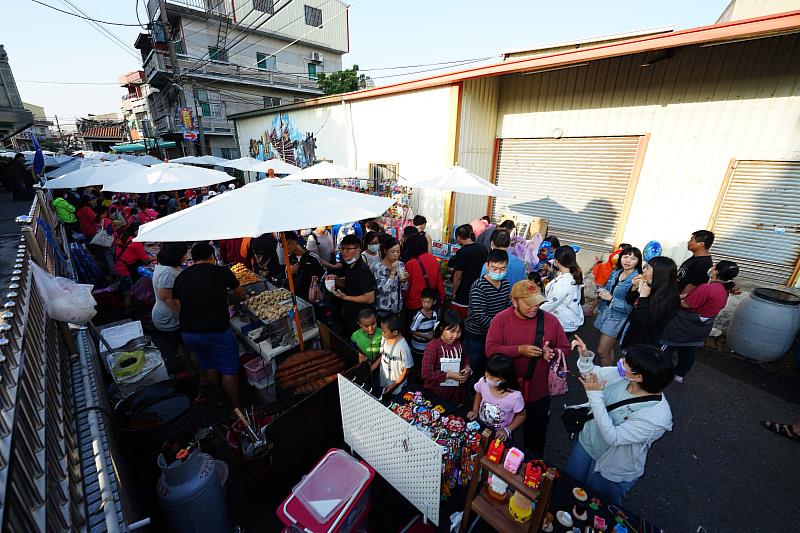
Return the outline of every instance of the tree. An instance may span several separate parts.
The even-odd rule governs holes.
[[[318,82],[320,89],[322,89],[325,95],[331,95],[354,91],[358,90],[359,86],[359,82],[364,81],[366,77],[362,74],[358,75],[359,65],[353,65],[352,69],[347,69],[327,74],[322,72],[318,76]]]

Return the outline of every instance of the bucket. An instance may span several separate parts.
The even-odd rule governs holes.
[[[252,383],[256,383],[260,382],[269,376],[272,370],[271,365],[266,364],[262,357],[256,357],[244,363],[244,366],[248,381]]]

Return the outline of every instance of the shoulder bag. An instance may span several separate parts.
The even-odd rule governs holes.
[[[99,246],[105,248],[111,248],[114,243],[114,239],[113,235],[109,233],[106,229],[102,228],[102,223],[101,226],[95,234],[90,242],[90,244]]]
[[[594,418],[590,408],[585,406],[566,406],[564,411],[561,416],[562,421],[570,440],[574,440],[577,435],[581,432],[586,423]],[[607,406],[606,410],[610,412],[618,408],[628,405],[653,401],[660,401],[663,395],[659,394],[657,395],[650,395],[626,399]]]
[[[559,348],[558,355],[549,363],[548,382],[548,391],[551,396],[556,396],[565,394],[569,391],[567,380],[568,370],[565,356]]]

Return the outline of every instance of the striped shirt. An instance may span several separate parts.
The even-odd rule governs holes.
[[[438,321],[438,316],[435,310],[432,310],[432,314],[430,318],[426,317],[420,309],[415,315],[412,321],[410,328],[412,335],[412,349],[414,353],[419,355],[423,354],[429,341],[428,340],[419,339],[413,334],[418,333],[426,334],[433,333]]]
[[[510,306],[510,289],[507,280],[502,280],[498,289],[483,277],[479,277],[473,284],[470,290],[468,313],[465,323],[466,331],[475,335],[486,336],[492,320],[497,314]]]

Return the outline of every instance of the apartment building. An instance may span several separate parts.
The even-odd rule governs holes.
[[[347,6],[338,0],[148,0],[151,32],[140,35],[135,45],[142,52],[144,80],[150,87],[148,100],[154,134],[166,139],[185,143],[184,151],[232,158],[240,156],[232,121],[227,120],[229,115],[292,103],[322,95],[316,79],[320,73],[342,69],[342,55],[349,51]],[[189,128],[188,117],[191,113],[191,130],[203,138],[193,142],[184,142],[184,134]],[[161,5],[165,7],[168,24],[162,24]],[[174,46],[175,65],[171,59],[170,46]],[[201,151],[200,140],[205,143]]]
[[[57,137],[50,128],[55,124],[46,118],[45,112],[44,108],[27,102],[23,102],[23,108],[32,113],[34,118],[33,124],[24,130],[11,137],[11,147],[17,151],[22,151],[33,150],[33,136],[35,135],[38,142],[47,144],[50,142],[57,141]]]
[[[118,78],[119,83],[127,91],[122,97],[121,107],[122,115],[132,141],[138,141],[153,136],[152,118],[147,97],[151,94],[149,85],[145,82],[143,70],[137,70],[128,73]]]

